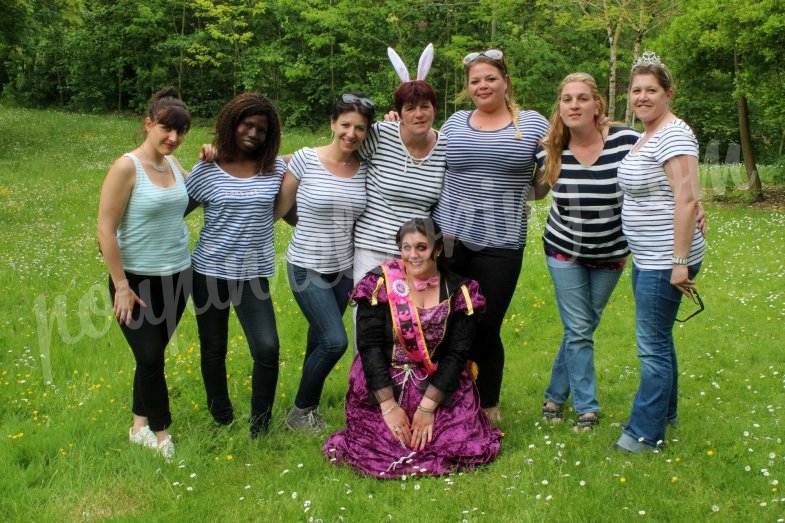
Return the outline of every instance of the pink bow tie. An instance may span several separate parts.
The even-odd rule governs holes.
[[[437,275],[430,278],[422,279],[412,278],[414,286],[417,291],[423,291],[430,287],[435,287],[439,285],[440,277]]]

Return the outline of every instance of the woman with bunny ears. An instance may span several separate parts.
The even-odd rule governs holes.
[[[416,79],[411,80],[403,62],[394,50],[388,47],[388,55],[403,83],[394,92],[395,108],[399,121],[378,122],[373,125],[359,150],[360,156],[368,160],[368,172],[366,184],[367,196],[366,208],[356,223],[355,230],[354,281],[359,281],[368,271],[384,262],[401,256],[395,241],[395,234],[401,224],[413,217],[429,217],[441,193],[446,165],[446,141],[443,135],[433,129],[436,107],[436,94],[432,86],[425,81],[433,58],[433,46],[429,43],[420,57]]]

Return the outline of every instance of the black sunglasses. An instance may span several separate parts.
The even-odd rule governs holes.
[[[692,318],[703,311],[705,310],[704,304],[697,290],[693,289],[691,293],[693,297],[692,297],[691,301],[698,305],[698,309],[690,314],[690,315],[683,319],[676,318],[676,321],[681,322],[685,322]]]
[[[368,98],[364,97],[359,97],[355,95],[348,93],[344,93],[341,97],[342,102],[348,104],[354,105],[355,104],[359,104],[367,108],[372,109],[376,108],[374,102]]]

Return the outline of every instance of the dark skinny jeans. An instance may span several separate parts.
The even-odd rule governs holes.
[[[254,434],[269,429],[279,370],[279,342],[273,305],[269,289],[269,281],[265,278],[256,278],[248,280],[228,280],[204,275],[195,271],[193,296],[201,348],[201,370],[206,392],[208,409],[218,423],[228,424],[235,418],[228,390],[226,366],[228,342],[229,305],[233,306],[247,340],[253,361],[251,385],[251,427]]]
[[[167,429],[172,423],[165,373],[165,350],[182,316],[190,293],[191,283],[191,269],[168,276],[149,276],[125,273],[130,287],[148,306],[143,308],[136,304],[132,312],[132,321],[130,325],[120,324],[121,330],[133,352],[136,363],[133,385],[133,396],[132,411],[135,415],[147,418],[150,429],[157,432]],[[110,277],[109,288],[112,301],[114,301],[116,290]]]

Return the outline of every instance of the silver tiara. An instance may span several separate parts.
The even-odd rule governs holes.
[[[645,64],[664,65],[660,60],[656,53],[652,51],[646,51],[634,62],[633,68],[639,65]]]

